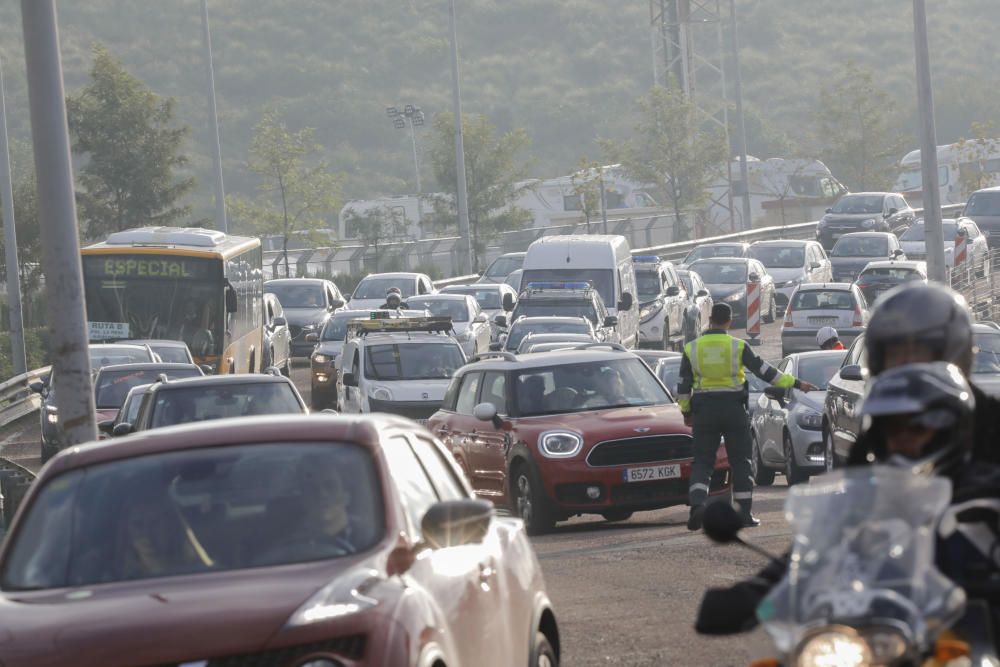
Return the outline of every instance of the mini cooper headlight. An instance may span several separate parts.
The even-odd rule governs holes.
[[[578,434],[567,431],[549,431],[542,433],[539,437],[538,444],[540,452],[545,456],[551,458],[567,458],[575,456],[581,450],[583,443],[582,437]]]

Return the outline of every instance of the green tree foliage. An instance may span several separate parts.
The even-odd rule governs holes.
[[[173,98],[161,99],[135,77],[104,47],[98,45],[93,48],[94,60],[90,75],[92,81],[77,94],[67,98],[67,110],[74,152],[87,158],[78,175],[80,190],[78,194],[79,216],[90,237],[147,224],[170,224],[189,216],[191,208],[179,202],[195,186],[193,177],[178,177],[176,172],[187,166],[188,160],[181,150],[190,128],[176,125]]]
[[[602,165],[597,162],[582,158],[577,166],[577,170],[572,174],[570,179],[572,191],[579,201],[579,209],[584,215],[588,233],[591,233],[591,221],[601,214],[601,173]]]
[[[374,272],[380,272],[379,264],[381,258],[380,245],[393,241],[397,241],[404,237],[406,232],[406,223],[398,209],[391,209],[387,207],[376,207],[361,213],[348,209],[345,215],[345,227],[348,238],[356,238],[364,242],[365,246],[373,248],[374,257]]]
[[[704,117],[684,94],[676,88],[653,87],[638,103],[638,119],[632,139],[618,144],[605,141],[605,148],[612,160],[620,162],[629,176],[637,182],[657,185],[674,209],[675,218],[674,241],[688,240],[690,230],[685,221],[684,210],[703,206],[707,197],[706,191],[716,171],[727,160],[727,149],[723,132],[705,122]]]
[[[520,128],[500,135],[486,116],[465,116],[463,122],[469,217],[474,253],[474,271],[478,269],[487,244],[497,238],[500,233],[522,228],[532,217],[529,212],[512,204],[529,187],[519,183],[526,179],[527,168],[522,156],[530,143],[527,132]],[[435,177],[441,189],[450,196],[435,203],[436,214],[454,225],[457,220],[456,200],[457,176],[454,142],[454,117],[450,114],[438,114],[434,121],[430,152]]]
[[[893,99],[875,79],[873,70],[850,63],[840,75],[822,89],[819,96],[818,122],[816,141],[820,157],[837,177],[853,191],[880,191],[889,189],[895,180],[897,163],[905,149],[905,144],[898,129]]]
[[[37,194],[31,148],[29,144],[15,140],[10,143],[11,157],[14,212],[18,252],[18,266],[21,284],[22,298],[22,308],[26,326],[44,321],[44,313],[38,307],[36,296],[41,284],[41,235],[39,225],[37,207]],[[4,239],[0,233],[0,275],[6,276],[5,250]],[[0,222],[7,223],[3,219],[2,207],[0,210]]]
[[[294,234],[304,235],[315,241],[320,237],[320,230],[328,229],[339,211],[341,198],[341,177],[331,172],[328,163],[319,157],[324,150],[315,141],[315,128],[304,128],[294,132],[290,130],[281,115],[276,110],[266,110],[256,127],[246,168],[258,178],[257,197],[252,200],[236,196],[228,198],[227,206],[234,221],[251,232],[261,234],[276,234],[281,235],[285,277],[290,277],[287,251],[289,238]]]

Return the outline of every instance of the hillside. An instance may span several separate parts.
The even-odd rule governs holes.
[[[388,104],[417,103],[428,113],[451,110],[446,0],[210,0],[227,185],[230,192],[248,192],[253,184],[242,168],[253,126],[265,104],[284,109],[291,125],[314,126],[335,168],[347,172],[345,195],[352,198],[414,190],[408,134],[393,128],[383,111]],[[468,113],[487,113],[501,130],[523,126],[532,137],[532,175],[548,176],[566,173],[582,156],[599,157],[596,137],[625,137],[631,125],[632,103],[652,82],[647,0],[459,0],[464,105]],[[897,126],[912,137],[915,128],[911,4],[909,0],[738,0],[751,151],[761,157],[806,150],[819,88],[852,60],[876,68],[878,81],[897,101]],[[180,117],[195,129],[189,147],[199,184],[195,199],[197,215],[211,215],[198,0],[89,0],[58,3],[67,88],[74,91],[85,83],[92,42],[101,41],[156,92],[177,97]],[[975,120],[1000,120],[1000,74],[994,66],[993,36],[1000,31],[1000,3],[995,0],[939,0],[929,6],[940,139],[953,141]],[[27,139],[26,94],[18,2],[0,2],[0,52],[7,77],[11,128],[16,138]],[[426,163],[422,175],[429,182],[432,172]]]

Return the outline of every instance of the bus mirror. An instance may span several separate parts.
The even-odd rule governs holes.
[[[225,297],[226,313],[236,313],[238,310],[237,296],[235,290],[231,285],[227,285],[225,292]]]

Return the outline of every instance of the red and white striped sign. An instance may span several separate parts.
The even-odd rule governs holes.
[[[761,323],[760,318],[760,282],[747,281],[747,321],[746,330],[749,335],[759,336]]]
[[[955,245],[954,252],[954,266],[958,267],[967,260],[967,235],[960,230],[956,235],[954,241]]]

